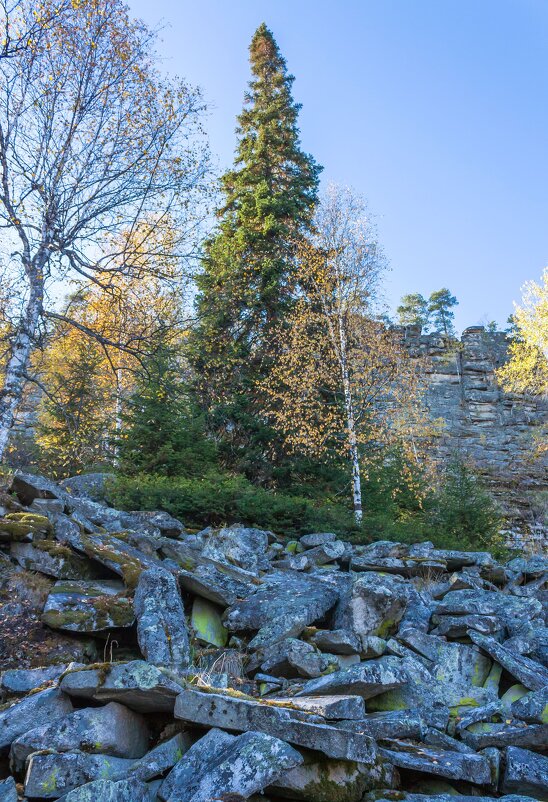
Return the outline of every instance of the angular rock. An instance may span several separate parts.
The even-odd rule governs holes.
[[[191,620],[191,625],[194,631],[194,635],[200,642],[221,648],[225,646],[228,640],[228,632],[222,622],[221,609],[209,601],[198,597],[194,600],[192,609]]]
[[[514,716],[525,721],[533,723],[548,724],[548,685],[545,688],[528,693],[515,702],[511,706],[511,711]]]
[[[261,671],[272,676],[290,678],[303,677],[307,678],[320,676],[322,672],[328,667],[328,660],[310,644],[294,638],[288,638],[260,651],[251,659],[247,667],[248,672],[252,673],[254,669],[260,665]]]
[[[105,472],[94,472],[91,473],[79,475],[60,480],[59,486],[71,496],[89,499],[96,502],[105,502],[105,492],[108,481],[114,478],[114,474]]]
[[[50,688],[31,695],[17,702],[4,710],[0,711],[0,750],[10,746],[15,739],[37,726],[50,724],[61,719],[73,710],[73,706],[69,697],[56,688]]]
[[[269,533],[265,531],[236,525],[215,530],[209,530],[205,539],[205,545],[202,552],[203,556],[211,558],[219,562],[237,566],[257,576],[259,570],[267,570],[270,566],[266,555],[269,543]]]
[[[471,615],[496,616],[502,620],[510,633],[514,633],[526,626],[530,625],[532,621],[542,619],[542,605],[538,600],[520,597],[510,596],[499,592],[479,590],[454,590],[446,594],[441,602],[438,602],[435,613],[439,615]]]
[[[314,533],[312,534],[304,535],[299,539],[299,543],[306,549],[310,549],[330,543],[332,543],[338,539],[335,533]]]
[[[365,704],[363,698],[358,696],[331,695],[333,696],[299,697],[276,697],[276,703],[285,704],[294,709],[300,710],[318,715],[328,720],[362,720],[365,716]]]
[[[397,767],[458,780],[464,780],[480,785],[487,785],[491,783],[491,770],[488,760],[479,754],[457,752],[427,747],[422,744],[402,741],[389,742],[389,747],[380,748],[380,754]]]
[[[128,587],[132,588],[136,587],[141,573],[148,569],[159,568],[164,571],[160,560],[145,554],[138,549],[111,534],[97,533],[83,536],[82,541],[84,550],[88,557],[96,560],[100,563],[121,576]]]
[[[183,604],[176,581],[171,573],[158,569],[144,570],[140,575],[134,598],[134,609],[137,622],[137,636],[140,649],[147,662],[179,672],[188,667],[190,663],[190,645]]]
[[[257,585],[244,581],[211,564],[197,564],[193,570],[186,570],[182,569],[178,571],[178,580],[182,588],[188,591],[225,608],[253,594],[257,589]],[[164,553],[169,550],[163,548]]]
[[[12,694],[24,694],[35,689],[40,687],[46,683],[56,681],[68,669],[71,664],[62,664],[42,668],[26,669],[13,669],[4,671],[1,676],[0,687],[5,691]],[[71,667],[77,667],[74,663]]]
[[[543,689],[548,683],[548,669],[526,657],[516,655],[493,639],[472,631],[469,638],[476,644],[525,686],[534,691]]]
[[[4,542],[11,543],[16,542],[27,543],[40,541],[50,536],[52,527],[50,522],[47,517],[34,512],[10,512],[0,519],[0,542]]]
[[[0,802],[18,802],[18,798],[15,781],[12,777],[5,780],[0,781]]]
[[[132,778],[115,781],[102,779],[91,782],[79,787],[60,798],[58,802],[156,802],[157,798],[155,792],[149,787],[137,779]]]
[[[509,747],[506,751],[505,769],[500,788],[503,793],[510,793],[515,792],[529,794],[537,799],[544,800],[548,797],[547,791],[548,787],[548,757],[517,747]]]
[[[34,475],[20,471],[16,471],[12,478],[11,490],[16,493],[21,503],[28,506],[37,498],[44,499],[58,499],[64,497],[64,491],[56,484],[50,480],[42,476]]]
[[[168,740],[161,743],[145,755],[139,760],[135,761],[128,773],[128,777],[139,779],[144,782],[164,775],[167,770],[171,768],[182,759],[183,755],[190,749],[192,743],[188,735],[184,733],[179,733]]]
[[[279,778],[287,770],[299,765],[303,759],[297,751],[282,741],[260,732],[248,732],[237,737],[223,749],[215,754],[209,754],[206,766],[200,771],[196,772],[186,787],[179,781],[174,795],[169,796],[170,801],[180,800],[186,802],[209,802],[215,799],[239,798],[246,799],[251,795],[262,790],[268,785]],[[183,764],[188,758],[190,752],[182,760]],[[199,748],[199,742],[193,748]]]
[[[28,756],[34,752],[50,749],[59,752],[85,751],[90,754],[101,754],[127,758],[140,758],[147,752],[150,734],[142,716],[117,703],[112,702],[102,707],[77,710],[64,718],[52,724],[34,728],[20,736],[12,743],[10,757],[12,766],[16,772],[22,771]]]
[[[310,802],[360,802],[365,791],[378,786],[391,784],[393,771],[390,765],[379,763],[372,767],[349,761],[338,761],[324,758],[320,761],[316,760],[307,760],[305,764],[288,771],[269,790],[274,794]]]
[[[186,752],[169,773],[161,785],[158,793],[159,799],[165,802],[187,802],[197,780],[207,772],[209,759],[216,760],[226,753],[227,749],[234,743],[236,737],[216,728],[212,728]]]
[[[42,614],[42,621],[52,628],[66,631],[86,633],[97,633],[114,628],[127,628],[133,625],[135,619],[132,602],[127,596],[125,586],[117,580],[98,580],[90,581],[62,580],[55,583],[51,589]]]
[[[340,726],[349,729],[358,729],[377,740],[409,738],[416,739],[423,739],[430,728],[435,727],[439,730],[445,730],[449,717],[449,711],[446,707],[439,705],[429,709],[417,709],[389,711],[374,713],[369,713],[360,720],[355,722],[347,720],[340,722]]]
[[[164,511],[135,511],[130,514],[141,519],[146,526],[152,528],[159,530],[162,537],[175,538],[180,538],[185,532],[185,527],[180,521]]]
[[[345,544],[337,540],[336,541],[324,544],[308,550],[301,555],[304,559],[308,568],[324,565],[335,561],[341,559],[345,553]]]
[[[26,796],[44,799],[55,799],[89,782],[100,779],[118,780],[125,777],[133,761],[109,756],[88,754],[81,752],[68,753],[35,754],[30,757],[24,787]]]
[[[359,636],[367,636],[372,635],[384,637],[394,631],[404,612],[409,594],[408,586],[401,577],[370,572],[364,574],[360,574],[353,585],[347,605],[338,610],[335,622],[335,627],[349,629]]]
[[[317,630],[309,640],[321,650],[332,653],[342,655],[360,654],[362,650],[362,640],[354,633],[350,630],[342,629],[334,630]]]
[[[507,746],[518,746],[526,748],[541,749],[548,749],[548,725],[534,724],[529,725],[522,721],[514,720],[501,723],[493,722],[480,722],[470,725],[468,729],[460,729],[460,735],[463,741],[477,751],[490,747],[503,748]]]
[[[288,571],[274,571],[265,576],[261,585],[253,595],[231,606],[225,613],[225,626],[231,631],[254,630],[259,632],[249,644],[252,649],[271,644],[288,637],[298,636],[306,626],[310,625],[323,618],[335,604],[340,596],[337,590],[316,578]]]
[[[352,760],[370,764],[376,760],[377,755],[374,742],[369,738],[361,734],[338,729],[324,724],[313,724],[296,718],[295,712],[288,707],[283,707],[272,704],[187,689],[180,694],[175,704],[175,717],[206,726],[220,727],[243,732],[254,731],[263,732],[297,745],[320,751],[330,757]]]
[[[63,677],[60,688],[70,696],[104,702],[117,701],[138,712],[172,712],[177,695],[181,692],[181,686],[167,676],[158,668],[143,661],[133,661],[128,663],[106,665],[100,668],[91,668],[68,673]]]
[[[402,662],[399,658],[388,656],[364,662],[346,669],[309,681],[296,696],[339,694],[359,695],[366,699],[404,685],[408,682],[409,677]]]
[[[447,637],[453,639],[465,637],[471,629],[486,635],[492,634],[501,631],[502,623],[498,617],[494,616],[468,615],[453,616],[451,615],[434,615],[434,621],[437,625],[431,634]]]
[[[58,579],[81,579],[97,577],[98,572],[90,560],[74,553],[71,549],[53,540],[36,540],[33,544],[20,542],[11,543],[10,550],[11,557],[26,570],[39,572]]]

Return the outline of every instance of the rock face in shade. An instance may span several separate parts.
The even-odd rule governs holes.
[[[169,572],[158,569],[153,569],[141,572],[135,593],[134,608],[137,621],[137,635],[140,649],[147,661],[153,665],[166,667],[176,672],[186,669],[190,662],[190,644],[184,608],[175,578]]]
[[[0,510],[0,627],[19,627],[24,603],[1,595],[6,571],[14,589],[28,574],[19,568],[24,557],[37,572],[27,592],[41,594],[36,616],[40,630],[32,629],[21,653],[36,643],[35,655],[1,673],[0,774],[14,773],[0,782],[0,802],[18,802],[14,780],[24,781],[25,800],[58,799],[65,802],[255,802],[286,799],[304,802],[451,802],[457,793],[464,802],[501,799],[511,802],[545,800],[548,690],[548,559],[521,557],[501,565],[489,554],[383,541],[355,546],[322,532],[288,542],[267,532],[239,526],[187,534],[183,524],[164,513],[121,512],[105,506],[74,485],[72,492],[40,478],[27,476],[16,481],[21,501]],[[70,639],[81,661],[101,660],[90,665],[72,664],[54,641]],[[56,577],[68,565],[76,568],[74,578]],[[53,639],[50,662],[42,638]]]

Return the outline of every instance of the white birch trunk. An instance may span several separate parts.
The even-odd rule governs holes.
[[[11,353],[6,366],[3,387],[0,391],[0,462],[4,459],[10,434],[23,393],[34,340],[42,313],[43,294],[41,281],[39,280],[31,284],[30,295],[26,307],[24,316],[21,320],[11,348]]]
[[[348,369],[346,336],[342,316],[339,316],[340,363],[346,416],[348,441],[352,473],[352,489],[354,517],[357,524],[361,524],[363,516],[361,482],[358,447],[355,424],[353,401]]]

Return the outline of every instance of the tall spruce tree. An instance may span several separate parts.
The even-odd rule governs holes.
[[[250,47],[251,79],[237,127],[238,141],[234,166],[222,177],[221,186],[224,201],[218,212],[219,221],[214,237],[207,243],[202,272],[198,279],[198,326],[192,341],[192,357],[202,398],[208,410],[211,425],[220,436],[229,462],[256,477],[264,468],[264,455],[269,451],[270,435],[257,414],[256,386],[268,373],[272,359],[270,339],[274,324],[282,318],[293,301],[291,276],[296,267],[295,253],[299,240],[310,231],[321,169],[312,158],[301,150],[297,122],[300,105],[294,101],[291,92],[293,80],[271,32],[263,22],[254,34]]]

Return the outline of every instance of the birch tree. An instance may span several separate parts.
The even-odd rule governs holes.
[[[155,68],[154,35],[143,23],[130,19],[126,7],[118,0],[72,0],[68,9],[46,26],[33,45],[0,62],[0,241],[5,253],[11,254],[10,271],[21,274],[25,302],[11,338],[0,401],[0,455],[2,459],[21,397],[32,354],[49,320],[60,320],[70,325],[79,323],[55,310],[47,290],[55,281],[75,277],[108,288],[119,273],[139,279],[148,269],[134,253],[131,237],[125,237],[122,248],[116,235],[122,231],[135,231],[145,221],[162,222],[168,215],[179,233],[180,257],[191,257],[208,169],[208,154],[199,128],[204,106],[199,91],[178,80],[162,81]],[[110,341],[102,333],[86,331],[102,343],[131,353],[132,343]],[[31,0],[23,0],[16,11],[24,20],[34,8]]]
[[[317,456],[336,453],[344,457],[350,468],[354,516],[357,523],[361,522],[363,513],[361,453],[365,447],[374,448],[403,432],[411,423],[411,416],[401,414],[405,405],[407,412],[418,396],[419,374],[395,332],[373,316],[373,303],[378,294],[379,282],[386,265],[363,201],[350,190],[331,187],[316,216],[316,238],[299,247],[299,296],[292,314],[280,327],[275,364],[270,379],[264,384],[267,413],[291,450]]]

